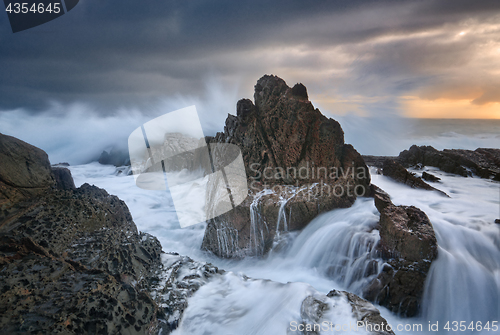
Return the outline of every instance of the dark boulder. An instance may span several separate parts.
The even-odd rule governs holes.
[[[8,215],[8,211],[14,204],[23,200],[29,198],[42,194],[54,187],[55,182],[48,157],[44,151],[16,138],[6,135],[0,134],[0,221]]]
[[[443,171],[467,177],[469,174],[466,168],[455,159],[444,153],[439,151],[431,146],[420,146],[412,145],[409,150],[404,150],[399,155],[399,160],[404,167],[414,166],[418,164],[425,166],[432,166],[437,167]]]
[[[54,177],[56,183],[55,187],[62,190],[75,189],[76,187],[74,181],[72,177],[71,172],[69,169],[62,167],[52,167],[52,173]]]
[[[99,163],[105,165],[113,165],[117,167],[128,165],[130,165],[130,160],[128,151],[124,150],[120,150],[114,148],[109,151],[103,151],[100,156],[98,160]]]
[[[375,199],[376,208],[381,212],[379,226],[380,241],[377,247],[379,253],[386,263],[379,275],[363,290],[363,297],[388,308],[394,312],[404,316],[412,317],[419,313],[426,276],[433,260],[437,259],[437,242],[433,226],[425,213],[414,206],[394,206],[387,195],[380,190],[376,190]]]
[[[51,168],[48,156],[44,151],[18,139],[6,135],[0,134],[0,181],[9,186],[26,189],[41,189],[52,186],[54,183],[51,172]]]
[[[383,254],[387,258],[402,258],[408,261],[434,260],[437,255],[437,244],[436,239],[432,225],[426,214],[419,209],[413,206],[398,206],[390,205],[385,208],[381,212],[379,228],[381,240],[379,247]]]
[[[374,201],[376,207],[379,212],[381,213],[387,206],[392,205],[391,199],[389,195],[384,191],[377,186],[372,184]]]

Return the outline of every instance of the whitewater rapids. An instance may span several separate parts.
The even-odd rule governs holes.
[[[169,193],[162,191],[147,191],[135,187],[133,176],[116,176],[114,167],[92,163],[70,167],[77,186],[87,182],[103,188],[126,202],[139,229],[157,236],[165,251],[174,251],[200,261],[210,262],[228,271],[226,275],[205,285],[191,297],[184,316],[185,320],[174,334],[193,334],[194,329],[210,329],[206,334],[291,334],[288,323],[298,317],[301,301],[308,295],[326,294],[334,288],[360,294],[363,286],[383,263],[372,250],[380,238],[376,226],[379,215],[371,198],[359,198],[351,208],[334,210],[316,217],[302,232],[282,234],[279,246],[263,259],[251,258],[240,261],[218,259],[200,251],[205,223],[181,229]],[[425,334],[429,323],[440,323],[440,333],[454,333],[442,330],[447,321],[492,323],[500,320],[500,226],[493,223],[500,214],[500,183],[478,178],[468,178],[447,174],[433,168],[425,169],[443,179],[434,186],[450,195],[448,199],[435,192],[412,189],[372,172],[372,182],[389,193],[395,205],[413,205],[425,211],[434,226],[439,247],[439,258],[433,262],[426,283],[421,317],[409,319],[398,318],[384,308],[379,306],[382,314],[391,324],[404,326],[423,325],[423,331],[396,331],[396,333]],[[333,320],[348,320],[348,314],[340,314],[328,316]],[[467,330],[459,334],[479,333]],[[481,333],[496,333],[489,330]]]

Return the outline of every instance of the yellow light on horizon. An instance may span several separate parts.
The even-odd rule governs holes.
[[[488,119],[500,119],[500,103],[490,103],[482,105],[476,105],[471,103],[471,100],[467,99],[451,100],[453,99],[442,99],[428,100],[413,96],[403,97],[403,103],[402,103],[405,116],[416,118],[435,118]]]

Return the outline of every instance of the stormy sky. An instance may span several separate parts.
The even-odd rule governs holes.
[[[102,114],[112,113],[121,108],[131,108],[141,111],[173,99],[191,101],[211,94],[213,99],[235,99],[228,102],[233,107],[239,98],[252,97],[254,84],[263,74],[274,74],[283,78],[290,85],[300,81],[307,86],[311,101],[323,111],[335,115],[355,114],[363,116],[396,115],[418,117],[500,118],[500,0],[346,1],[274,1],[246,0],[236,1],[206,0],[178,1],[82,0],[72,11],[53,21],[26,31],[12,33],[6,14],[0,16],[0,113],[19,109],[34,115],[58,105],[61,113],[75,104],[83,104]]]

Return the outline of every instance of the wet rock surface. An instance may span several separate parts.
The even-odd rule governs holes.
[[[374,197],[376,206],[380,213],[380,221],[378,227],[380,235],[380,241],[377,248],[381,256],[386,262],[379,275],[364,289],[363,297],[371,301],[378,303],[403,316],[416,316],[420,310],[420,306],[426,277],[432,263],[437,257],[437,242],[434,230],[430,221],[424,212],[413,206],[394,206],[386,193],[376,188]]]
[[[436,191],[446,196],[448,196],[446,193],[435,188],[428,184],[420,178],[409,172],[399,163],[394,160],[386,159],[383,164],[382,169],[383,175],[387,176],[396,181],[407,185],[413,188],[425,189],[426,190]]]
[[[53,185],[54,181],[52,177],[50,163],[47,154],[42,150],[15,138],[7,135],[0,134],[0,181],[5,184],[12,187],[30,189],[36,189],[45,188]]]
[[[422,173],[422,179],[427,180],[425,181],[435,182],[439,182],[441,180],[440,178],[433,175],[425,171],[423,172]]]
[[[10,136],[0,134],[0,221],[5,215],[5,211],[16,203],[24,199],[35,196],[44,192],[55,185],[55,181],[51,171],[51,167],[46,153],[42,150],[22,141]]]
[[[379,335],[394,334],[394,332],[386,327],[385,327],[388,323],[380,314],[380,313],[375,306],[366,300],[352,293],[344,291],[333,290],[328,293],[327,297],[344,297],[348,301],[352,308],[352,312],[357,320],[362,322],[365,326],[365,329],[371,330],[372,329],[382,329],[379,331],[372,331],[371,333]]]
[[[224,274],[224,270],[221,270],[209,263],[197,262],[186,256],[182,256],[175,253],[167,253],[162,255],[163,264],[162,270],[157,273],[158,277],[154,278],[148,288],[152,296],[159,307],[158,316],[159,320],[158,329],[162,334],[168,334],[179,326],[180,321],[184,311],[188,305],[188,298],[192,296],[200,287],[208,282],[212,277]]]
[[[297,84],[291,89],[280,77],[265,75],[255,85],[254,103],[248,99],[241,99],[237,105],[237,116],[228,115],[224,131],[209,139],[209,143],[228,143],[237,145],[241,150],[250,188],[249,197],[235,209],[219,217],[208,222],[202,248],[222,257],[242,256],[246,254],[262,254],[269,250],[276,232],[301,229],[320,213],[336,208],[350,207],[357,196],[368,196],[370,181],[370,175],[361,155],[349,144],[345,144],[343,131],[338,122],[323,115],[308,101],[307,90],[303,84]],[[278,221],[280,208],[282,212],[294,212],[286,226]],[[309,188],[293,196],[288,194],[287,186]],[[257,231],[261,235],[260,240],[252,240],[252,235]],[[272,195],[260,195],[268,189],[274,190]]]
[[[326,296],[314,295],[307,296],[302,302],[300,312],[302,331],[293,332],[293,334],[310,335],[319,335],[321,330],[328,332],[342,332],[342,326],[344,326],[344,331],[365,331],[370,334],[379,335],[387,335],[394,334],[392,330],[388,330],[386,326],[389,323],[381,316],[379,311],[369,302],[352,293],[344,291],[332,290]],[[350,308],[353,316],[356,321],[350,324],[346,322],[339,324],[333,324],[328,321],[327,314],[333,310],[341,308]]]
[[[220,257],[231,258],[240,258],[246,256],[261,256],[265,254],[278,242],[279,236],[291,231],[301,230],[319,214],[337,208],[346,208],[351,206],[355,199],[354,197],[346,198],[334,196],[328,189],[329,185],[318,184],[318,185],[295,187],[276,187],[272,189],[267,189],[251,194],[245,201],[234,209],[211,220],[207,226],[202,245],[202,249],[212,252]]]
[[[102,189],[86,184],[76,189],[68,169],[61,167],[50,168],[46,155],[39,154],[32,163],[49,167],[36,172],[42,175],[31,185],[37,190],[22,193],[20,198],[3,196],[2,213],[0,220],[0,332],[7,334],[44,334],[48,333],[79,334],[169,334],[178,327],[190,297],[213,277],[223,275],[224,271],[210,264],[198,262],[175,253],[163,253],[159,242],[155,237],[138,231],[124,202]],[[360,321],[383,322],[377,310],[362,299],[349,293],[341,292],[328,298],[348,300],[355,318]],[[301,315],[305,320],[320,321],[323,315],[322,300],[306,299],[302,304]],[[279,194],[269,194],[267,210],[262,210],[263,215],[279,217]],[[316,213],[316,208],[300,209],[307,203],[304,198],[295,203],[289,198],[290,210]],[[316,190],[303,187],[304,193],[296,192],[293,197],[297,199],[315,196]],[[16,177],[19,181],[30,176],[33,171],[26,170]],[[291,220],[287,223],[293,226],[302,224]],[[8,185],[10,193],[19,187]],[[314,207],[323,205],[312,202]]]
[[[500,180],[500,149],[486,148],[479,148],[475,150],[453,149],[447,149],[439,151],[430,146],[420,146],[413,145],[409,150],[405,150],[399,154],[398,158],[401,164],[407,167],[419,164],[423,166],[431,166],[436,167],[445,172],[457,174],[465,177],[469,176],[473,173],[482,178],[492,178],[495,180]]]

